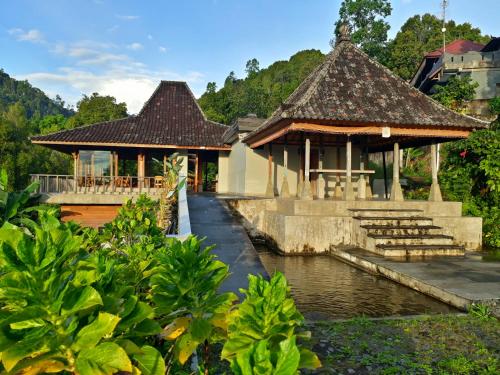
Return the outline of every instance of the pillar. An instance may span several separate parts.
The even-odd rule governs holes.
[[[265,195],[267,197],[274,197],[273,175],[273,159],[272,150],[272,146],[270,143],[267,145],[268,151],[268,177]]]
[[[163,154],[163,175],[165,176],[167,172],[167,154],[165,154],[167,153]]]
[[[368,173],[365,177],[366,179],[366,199],[372,199],[373,196],[371,187],[370,182],[370,176]],[[364,159],[365,167],[368,167],[369,165],[369,156],[368,149],[365,149],[363,155]]]
[[[340,199],[343,197],[343,193],[341,185],[341,180],[340,173],[338,172],[336,173],[335,192],[335,198]],[[338,145],[336,148],[336,169],[339,170],[341,169],[341,153],[340,148]]]
[[[343,197],[344,200],[355,200],[354,191],[352,181],[352,142],[349,136],[348,136],[346,144],[346,179]]]
[[[76,194],[77,191],[78,183],[78,170],[79,156],[78,152],[74,152],[72,153],[73,159],[73,171],[74,177],[73,190]]]
[[[357,183],[357,190],[358,198],[361,199],[366,199],[366,184],[365,173],[361,172]],[[364,171],[366,166],[365,161],[364,149],[360,154],[360,170]]]
[[[193,191],[198,193],[199,181],[199,170],[200,172],[199,163],[199,155],[197,151],[195,154],[195,160],[194,181]]]
[[[117,177],[118,177],[120,173],[119,172],[119,165],[118,152],[114,152],[113,156],[114,160],[114,176]]]
[[[297,198],[301,198],[303,187],[304,176],[303,173],[304,173],[302,165],[303,153],[303,146],[301,141],[299,148],[298,146],[299,162],[299,170],[298,177],[297,194]]]
[[[145,166],[144,159],[145,161],[145,156],[142,152],[138,154],[137,165],[137,169],[138,185],[140,188],[145,186],[144,185],[145,170]]]
[[[283,152],[283,179],[281,187],[280,196],[282,198],[290,198],[289,186],[288,183],[287,179],[288,169],[288,151],[286,139],[286,135],[285,138],[285,142]]]
[[[306,137],[305,144],[305,157],[304,178],[304,182],[301,197],[301,199],[306,200],[312,200],[313,198],[311,187],[310,178],[310,139]]]
[[[319,171],[317,181],[318,195],[318,199],[324,199],[325,197],[325,191],[326,185],[323,173]],[[323,163],[324,151],[322,139],[320,134],[320,147],[318,151],[318,167],[321,171],[323,168]]]
[[[432,179],[432,183],[429,196],[429,201],[442,201],[442,197],[438,180],[438,147],[434,142],[431,146],[431,165]]]
[[[391,195],[390,199],[393,201],[403,201],[404,199],[399,179],[399,169],[400,171],[399,165],[400,155],[399,148],[399,144],[394,142],[393,159],[393,179],[391,191]]]

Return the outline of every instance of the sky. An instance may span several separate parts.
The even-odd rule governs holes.
[[[82,95],[97,92],[103,95],[111,95],[128,104],[129,113],[137,113],[161,80],[182,80],[188,83],[197,97],[203,93],[208,82],[215,81],[220,88],[230,71],[234,71],[237,77],[244,77],[245,62],[256,57],[263,68],[278,60],[285,60],[302,49],[319,49],[325,53],[330,50],[329,45],[341,0],[79,0],[0,0],[3,4],[0,16],[0,69],[17,79],[25,79],[52,97],[58,94],[70,105],[75,105]],[[469,22],[478,27],[486,34],[500,36],[500,0],[451,0],[447,11],[448,17],[458,22]],[[440,16],[440,0],[392,0],[393,12],[388,20],[391,26],[390,37],[394,36],[402,24],[411,16],[428,12]]]

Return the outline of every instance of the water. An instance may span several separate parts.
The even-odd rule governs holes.
[[[396,316],[423,314],[449,313],[458,312],[454,308],[432,298],[384,278],[369,274],[329,256],[300,256],[286,257],[275,254],[262,245],[255,245],[264,266],[270,275],[276,270],[285,274],[291,287],[291,292],[300,311],[309,319],[332,319],[349,318],[362,315],[373,317]]]

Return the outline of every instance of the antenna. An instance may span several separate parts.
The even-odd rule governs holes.
[[[443,58],[446,51],[446,8],[447,8],[449,4],[449,0],[443,0],[441,1],[442,15],[442,19],[443,23],[442,25],[443,41]]]

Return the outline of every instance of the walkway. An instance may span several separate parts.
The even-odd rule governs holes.
[[[247,279],[248,274],[258,274],[267,275],[255,249],[252,244],[245,230],[231,214],[228,210],[224,202],[218,199],[214,195],[202,194],[193,194],[188,196],[188,202],[192,233],[201,238],[206,237],[205,245],[210,245],[215,244],[216,246],[213,252],[217,255],[220,260],[229,265],[230,269],[231,275],[222,286],[221,291],[231,291],[239,293],[238,288],[247,288],[248,284]]]

